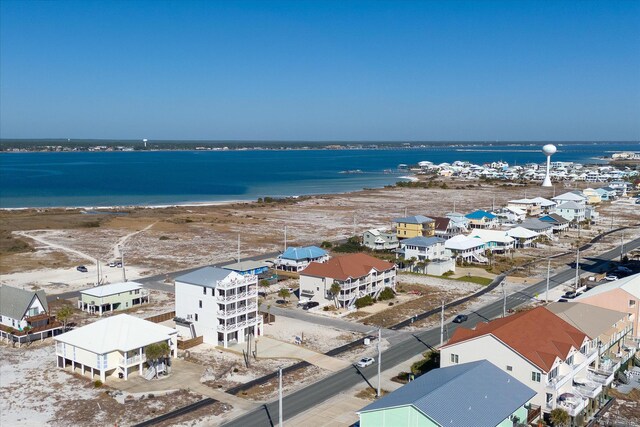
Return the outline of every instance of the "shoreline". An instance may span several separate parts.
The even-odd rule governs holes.
[[[49,209],[74,211],[81,210],[114,210],[137,209],[164,209],[178,207],[200,207],[223,206],[227,205],[256,203],[259,198],[253,198],[249,199],[235,199],[215,201],[189,201],[182,203],[172,203],[145,205],[143,204],[131,204],[115,205],[93,206],[88,205],[82,206],[51,206],[39,207],[35,206],[25,207],[0,207],[0,211],[10,212],[14,211],[43,210]],[[305,197],[325,197],[357,193],[362,191],[382,189],[390,185],[395,186],[395,184],[387,184],[382,186],[368,187],[364,187],[346,191],[340,191],[328,193],[312,193],[291,195],[287,196],[285,195],[263,196],[277,199],[289,199],[294,200]],[[417,182],[420,180],[414,175],[404,175],[396,178],[413,182]],[[106,215],[112,212],[105,212]]]

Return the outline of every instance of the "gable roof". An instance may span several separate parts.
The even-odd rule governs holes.
[[[35,291],[30,291],[6,285],[0,285],[0,315],[8,317],[12,319],[21,320],[27,311],[35,296],[39,299],[46,312],[49,312],[46,294],[43,290]]]
[[[486,244],[480,239],[470,237],[463,235],[458,235],[453,237],[445,242],[445,249],[464,250],[480,247]]]
[[[439,237],[427,237],[419,236],[413,238],[407,239],[400,242],[401,246],[405,246],[410,245],[420,247],[429,247],[438,243],[443,243],[446,241]]]
[[[542,207],[548,207],[555,206],[556,204],[556,202],[547,199],[542,197],[536,197],[532,199],[531,200],[538,204]]]
[[[548,230],[554,226],[537,218],[527,218],[521,223],[521,227],[531,230],[537,231],[541,231]]]
[[[493,219],[497,217],[493,214],[483,210],[477,210],[475,211],[470,213],[466,215],[465,214],[466,218],[471,219],[482,219],[484,218]]]
[[[571,201],[583,202],[587,199],[586,198],[580,195],[573,192],[568,192],[552,198],[552,200],[557,201],[566,201],[564,200]]]
[[[635,297],[640,299],[640,273],[633,275],[614,281],[605,283],[597,286],[577,297],[574,301],[579,301],[617,289],[621,289],[634,296]]]
[[[475,329],[457,328],[446,347],[474,338],[491,335],[497,338],[544,372],[549,372],[557,358],[565,360],[571,347],[579,349],[588,336],[584,333],[543,307],[538,307],[531,310],[525,311],[503,318],[477,324]]]
[[[53,339],[67,344],[82,348],[97,354],[109,353],[116,350],[125,351],[133,350],[151,344],[169,339],[171,334],[177,334],[177,330],[126,314],[121,314],[105,318],[57,336]]]
[[[92,288],[81,290],[80,293],[96,297],[104,297],[130,291],[141,289],[142,285],[138,283],[134,282],[124,282],[118,283],[96,286]]]
[[[416,224],[420,224],[433,222],[435,221],[431,218],[421,215],[414,215],[416,216],[412,216],[401,218],[397,218],[393,219],[393,222],[399,223]]]
[[[435,230],[440,231],[446,231],[448,228],[451,221],[451,219],[450,218],[442,217],[433,217],[433,218],[435,222]]]
[[[486,360],[482,360],[438,369],[434,369],[365,407],[360,412],[367,412],[388,409],[402,406],[411,405],[441,426],[473,427],[498,425],[535,396],[536,392]]]
[[[238,274],[222,268],[207,266],[209,267],[204,267],[183,275],[176,277],[175,281],[194,285],[203,286],[211,288],[215,288],[217,282],[224,279],[231,274]]]
[[[533,238],[539,235],[539,233],[537,233],[526,228],[519,226],[507,231],[507,235],[508,235],[513,238],[522,238],[526,239]]]
[[[479,238],[486,243],[490,242],[509,243],[513,242],[515,240],[506,233],[508,232],[497,230],[474,229],[470,236]]]
[[[565,224],[569,222],[567,219],[555,213],[551,213],[551,214],[546,215],[539,218],[540,221],[559,224]]]
[[[363,253],[356,253],[333,258],[324,263],[311,262],[305,269],[300,272],[300,275],[319,277],[326,277],[341,280],[366,276],[373,269],[379,271],[385,271],[393,268],[395,264],[387,262]]]
[[[577,302],[569,302],[561,303],[555,302],[547,305],[546,308],[553,313],[589,336],[594,338],[609,332],[615,323],[627,318],[630,314]]]
[[[327,253],[326,251],[316,246],[308,246],[304,247],[289,247],[278,257],[282,259],[299,260],[320,258],[326,255]]]
[[[579,204],[573,201],[569,201],[558,205],[556,209],[564,209],[577,210],[581,210],[585,209],[585,205]]]

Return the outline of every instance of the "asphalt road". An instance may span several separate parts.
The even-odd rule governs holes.
[[[283,418],[288,419],[362,382],[368,382],[377,375],[377,364],[361,369],[352,366],[288,395],[283,398]],[[414,334],[411,338],[393,346],[382,353],[382,371],[392,368],[440,343],[440,331],[438,327]],[[278,424],[278,400],[264,405],[253,411],[228,422],[225,426],[252,427],[272,426]],[[481,321],[486,321],[502,315],[503,309],[503,300],[498,300],[471,313],[463,326],[469,328]],[[535,295],[546,291],[546,279],[520,291],[507,297],[506,308],[512,309],[530,300]],[[581,271],[597,271],[609,262],[620,255],[620,246],[596,257],[588,258],[580,261]],[[551,277],[549,287],[553,288],[575,277],[575,270],[572,268],[562,271]],[[624,244],[627,251],[640,247],[640,237]],[[450,336],[458,325],[449,322],[446,326],[447,334]]]

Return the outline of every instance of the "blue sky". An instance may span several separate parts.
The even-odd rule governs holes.
[[[2,0],[0,4],[0,136],[4,138],[64,138],[301,140],[640,140],[640,1],[366,1],[203,1],[37,2]]]

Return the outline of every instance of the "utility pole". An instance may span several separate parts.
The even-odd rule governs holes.
[[[504,279],[501,284],[503,293],[503,318],[506,317],[506,293],[504,283]]]
[[[378,375],[377,394],[377,398],[381,397],[381,328],[378,328]]]
[[[575,289],[576,293],[577,293],[579,282],[579,271],[580,267],[579,263],[580,251],[579,247],[577,248],[576,267],[575,285]]]
[[[122,268],[123,282],[127,282],[125,268],[124,254],[124,250],[120,245],[119,247],[120,251]]]
[[[620,258],[620,262],[622,262],[624,257],[624,232],[623,230],[621,237],[621,249]]]
[[[287,227],[285,224],[284,229],[284,251],[286,251],[287,247]]]
[[[279,367],[279,427],[283,427],[283,413],[282,394],[282,369],[283,368]]]
[[[547,272],[546,287],[545,302],[548,303],[549,301],[549,291],[550,273],[550,257],[548,260]]]
[[[238,234],[237,245],[237,262],[240,263],[240,234]]]
[[[440,346],[442,346],[444,342],[444,315],[445,303],[443,299],[442,303],[441,312],[441,318],[440,337]]]
[[[353,236],[356,236],[356,214],[354,211],[353,220]]]

